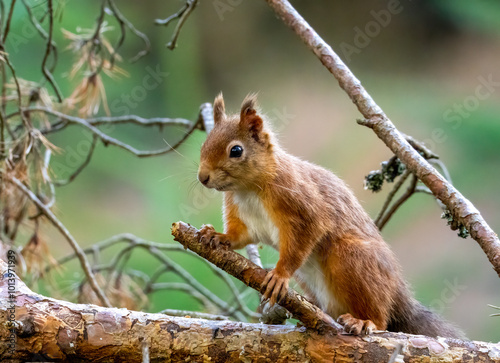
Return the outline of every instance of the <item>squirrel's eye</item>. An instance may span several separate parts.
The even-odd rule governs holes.
[[[241,156],[243,152],[243,148],[239,145],[236,145],[231,148],[229,157],[232,158],[236,158],[241,157]]]

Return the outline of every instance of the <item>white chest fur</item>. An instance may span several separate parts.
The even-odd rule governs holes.
[[[246,225],[251,238],[256,243],[261,242],[272,246],[277,249],[279,245],[279,230],[272,221],[270,217],[258,195],[252,192],[245,193],[235,193],[234,197],[234,201],[238,206],[239,217]]]
[[[269,245],[279,250],[279,230],[273,222],[270,217],[258,195],[252,192],[245,193],[234,193],[234,201],[238,207],[239,217],[247,227],[250,236],[255,243],[261,242]],[[318,262],[317,256],[313,253],[304,264],[300,267],[295,276],[299,281],[306,285],[309,292],[313,294],[312,298],[316,300],[322,309],[335,316],[339,315],[341,312],[335,298],[329,290],[326,283],[324,275]]]

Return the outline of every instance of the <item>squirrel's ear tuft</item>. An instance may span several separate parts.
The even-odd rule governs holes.
[[[249,94],[244,100],[242,104],[240,118],[240,125],[247,129],[251,132],[253,138],[258,142],[263,128],[263,122],[262,118],[258,115],[256,110],[257,102],[257,98],[256,94]]]
[[[241,108],[241,119],[243,119],[244,115],[244,114],[252,112],[256,113],[257,101],[257,94],[253,93],[248,95],[247,95],[243,101]]]
[[[218,96],[215,99],[213,105],[214,119],[214,123],[216,124],[222,120],[225,116],[225,106],[222,92],[220,92]]]

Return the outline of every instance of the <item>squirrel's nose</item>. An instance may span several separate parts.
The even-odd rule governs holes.
[[[200,172],[198,174],[198,180],[204,185],[206,185],[208,182],[210,178],[210,177],[208,173]]]

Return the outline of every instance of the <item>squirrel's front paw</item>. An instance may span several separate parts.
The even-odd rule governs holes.
[[[270,306],[273,306],[277,302],[281,301],[285,296],[288,290],[288,284],[289,278],[283,277],[278,274],[275,269],[268,272],[261,287],[261,291],[263,291],[263,299],[269,299]]]
[[[374,323],[370,320],[364,320],[355,318],[350,314],[346,313],[338,317],[337,322],[344,326],[344,331],[351,334],[358,335],[370,334],[377,329]]]
[[[200,242],[208,244],[211,248],[215,248],[219,246],[230,247],[230,243],[224,238],[224,234],[216,232],[213,226],[209,224],[205,225],[199,230],[199,234],[201,237]]]

